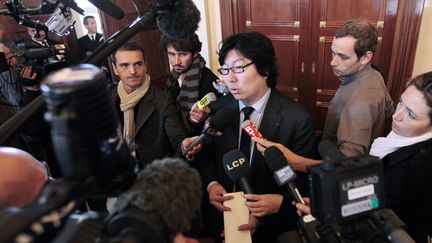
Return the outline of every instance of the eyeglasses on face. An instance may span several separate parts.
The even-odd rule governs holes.
[[[222,75],[228,75],[230,70],[234,73],[243,73],[245,68],[253,64],[255,62],[251,62],[247,64],[242,66],[235,66],[228,68],[220,67],[217,71]]]

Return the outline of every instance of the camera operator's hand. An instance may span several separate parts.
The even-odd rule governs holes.
[[[31,80],[35,80],[37,77],[37,73],[33,71],[33,70],[32,66],[25,66],[21,69],[20,76],[23,78]]]
[[[311,210],[309,204],[310,206],[310,199],[306,197],[304,197],[303,200],[305,203],[306,204],[296,203],[294,200],[292,203],[297,209],[297,213],[300,217],[306,214],[311,214]]]
[[[245,193],[244,198],[248,200],[245,203],[252,215],[256,217],[262,217],[268,215],[273,214],[278,212],[281,206],[283,200],[283,196],[279,194],[264,194],[260,195],[254,194],[246,194]]]
[[[33,91],[37,91],[39,90],[39,86],[38,82],[34,81],[38,78],[37,72],[35,72],[32,66],[25,66],[21,69],[20,74],[21,84],[23,85],[24,89],[24,90]]]

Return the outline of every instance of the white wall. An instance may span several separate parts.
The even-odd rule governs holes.
[[[82,37],[83,35],[87,34],[87,30],[85,28],[83,24],[83,20],[85,16],[90,15],[94,16],[96,20],[97,26],[97,32],[99,33],[103,33],[102,26],[100,21],[100,17],[98,11],[99,10],[87,0],[75,0],[78,6],[84,10],[84,15],[81,15],[76,12],[72,10],[75,21],[76,21],[75,26],[76,33],[78,38]]]
[[[196,33],[199,37],[203,44],[201,54],[207,62],[207,66],[215,72],[218,66],[216,53],[217,47],[217,43],[221,42],[221,32],[220,15],[219,0],[193,0],[193,1],[199,10],[201,14],[201,22],[199,23],[199,27]]]
[[[432,51],[432,0],[425,0],[420,30],[415,59],[414,64],[413,73],[413,77],[428,71],[432,71],[432,57],[431,59]]]

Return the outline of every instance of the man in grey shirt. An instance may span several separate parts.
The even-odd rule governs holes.
[[[387,91],[382,75],[378,71],[371,67],[371,60],[376,49],[377,43],[377,32],[375,28],[364,19],[355,19],[347,22],[337,30],[331,46],[332,56],[331,65],[333,69],[333,73],[340,78],[341,83],[334,97],[330,103],[322,136],[322,140],[329,140],[336,144],[342,153],[348,156],[353,156],[368,153],[371,143],[379,134],[383,125],[385,118],[390,116],[394,110],[392,101]]]

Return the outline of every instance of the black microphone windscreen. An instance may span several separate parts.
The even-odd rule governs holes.
[[[265,162],[266,160],[267,164],[271,171],[275,172],[276,171],[288,165],[287,161],[285,157],[281,151],[275,146],[271,146],[267,148],[266,148],[264,152]]]
[[[104,182],[116,182],[122,179],[132,178],[135,161],[130,154],[127,146],[122,137],[111,99],[105,84],[103,72],[95,66],[88,64],[82,64],[77,66],[62,69],[53,73],[46,78],[41,87],[48,109],[46,117],[51,122],[51,131],[55,152],[60,162],[60,166],[64,177],[69,180],[83,180],[90,177],[94,177]],[[125,180],[124,186],[128,185]]]
[[[235,149],[227,153],[223,156],[223,163],[225,171],[227,175],[231,180],[236,181],[237,181],[243,177],[247,176],[249,174],[250,168],[248,160],[244,154],[239,150]]]
[[[192,218],[197,215],[199,210],[202,191],[201,190],[201,183],[199,173],[185,162],[179,159],[170,158],[166,158],[162,160],[156,160],[149,164],[142,170],[138,174],[137,179],[132,187],[119,196],[113,208],[113,214],[120,213],[132,206],[138,208],[142,214],[150,214],[155,212],[161,219],[165,225],[157,228],[168,227],[171,233],[176,233],[190,230]]]
[[[115,4],[110,0],[87,0],[90,2],[96,7],[100,10],[104,12],[114,18],[118,20],[120,20],[124,17],[124,13],[122,9]]]
[[[318,146],[318,150],[323,160],[340,160],[345,158],[347,157],[343,154],[342,153],[335,144],[328,140],[323,140],[325,141],[321,141]]]
[[[195,5],[192,0],[177,0],[175,1],[163,1],[159,2],[160,7],[161,11],[158,11],[157,20],[157,24],[162,33],[171,39],[181,39],[189,35],[194,33],[198,28],[198,24],[200,21],[200,13]]]
[[[231,122],[232,122],[233,118],[234,112],[233,110],[224,109],[220,109],[215,113],[211,119],[211,124],[213,128],[220,130]]]

